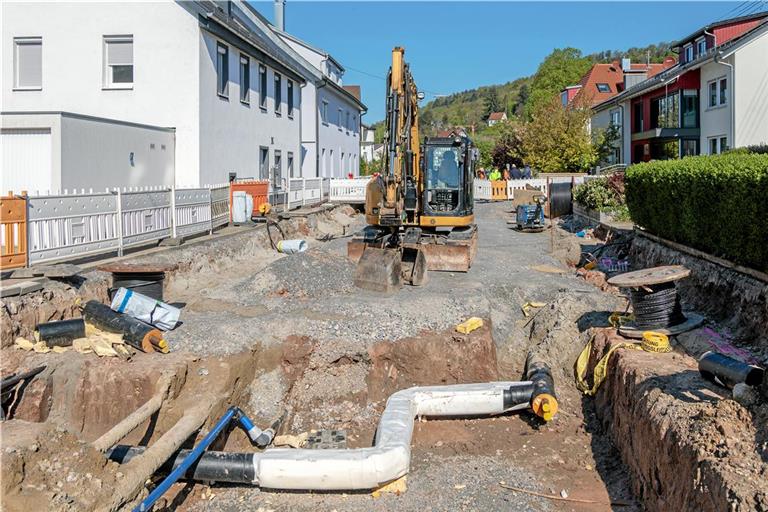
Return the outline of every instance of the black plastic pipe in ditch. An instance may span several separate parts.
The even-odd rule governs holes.
[[[700,356],[698,367],[701,375],[706,379],[728,388],[732,388],[737,384],[744,383],[750,386],[759,386],[763,381],[765,377],[765,370],[759,367],[747,364],[719,353],[709,351]]]
[[[249,484],[255,482],[255,470],[253,462],[254,453],[242,453],[211,451],[205,451],[195,464],[190,467],[182,477],[187,480],[202,481],[208,481]],[[110,460],[123,464],[142,454],[146,448],[138,446],[116,445],[105,453]],[[192,450],[185,449],[178,452],[173,458],[169,460],[157,471],[161,474],[169,474],[175,469],[188,457]]]

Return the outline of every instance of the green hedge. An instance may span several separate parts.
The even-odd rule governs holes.
[[[717,256],[764,271],[768,270],[768,155],[736,153],[726,153],[721,155],[691,157],[680,160],[658,161],[634,165],[627,169],[625,179],[627,204],[632,218],[636,224],[661,237],[687,245]]]

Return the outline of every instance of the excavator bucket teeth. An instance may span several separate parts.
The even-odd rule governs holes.
[[[354,285],[362,289],[384,293],[392,293],[400,289],[403,283],[402,278],[402,267],[400,251],[396,249],[380,249],[366,246],[359,260],[355,272]]]
[[[426,256],[422,250],[415,248],[404,247],[402,251],[402,263],[401,261],[403,279],[410,284],[414,286],[420,286],[426,284],[428,277]]]

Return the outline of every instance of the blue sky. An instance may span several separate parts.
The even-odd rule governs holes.
[[[427,94],[427,102],[437,94],[448,94],[484,85],[502,83],[534,73],[541,60],[555,48],[570,46],[581,49],[585,54],[608,49],[621,49],[677,39],[733,11],[737,13],[742,2],[402,2],[331,2],[286,0],[286,30],[300,38],[329,52],[346,68],[344,84],[361,84],[364,103],[370,108],[362,122],[369,124],[382,119],[384,111],[384,80],[389,64],[391,47],[404,45],[418,87]],[[272,1],[253,1],[254,6],[271,20],[273,16]]]

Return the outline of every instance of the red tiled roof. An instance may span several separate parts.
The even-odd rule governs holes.
[[[492,121],[499,121],[503,120],[503,116],[506,114],[503,112],[491,112],[488,119]]]
[[[623,90],[624,84],[624,74],[620,62],[614,62],[609,64],[598,63],[593,65],[591,69],[584,75],[579,83],[581,89],[577,95],[588,94],[591,100],[591,105],[596,105],[618,94]],[[672,66],[676,63],[674,59],[668,59],[663,63],[656,63],[647,65],[641,63],[631,64],[630,69],[633,71],[646,71],[646,78],[649,78]],[[602,89],[597,88],[599,83]]]
[[[345,90],[354,96],[356,99],[361,100],[361,89],[359,85],[344,85],[343,88]]]

